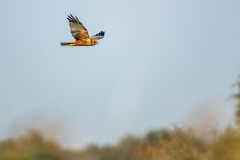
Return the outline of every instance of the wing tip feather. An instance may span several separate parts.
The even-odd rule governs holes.
[[[105,31],[102,31],[97,34],[91,37],[92,38],[100,39],[104,38],[105,34]]]
[[[94,36],[104,36],[105,35],[105,31],[102,31],[97,34]]]
[[[75,17],[71,14],[70,13],[67,17],[68,21],[73,23],[77,23],[81,24],[81,23],[77,17],[76,15]]]

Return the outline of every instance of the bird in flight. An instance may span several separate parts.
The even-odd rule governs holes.
[[[61,42],[60,44],[63,46],[93,46],[99,43],[97,41],[103,38],[105,33],[106,32],[102,31],[95,35],[91,37],[90,38],[87,30],[83,25],[78,19],[79,18],[72,16],[70,13],[67,18],[69,22],[72,35],[76,40],[75,42]]]

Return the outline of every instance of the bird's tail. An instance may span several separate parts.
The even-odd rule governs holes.
[[[74,43],[68,42],[61,42],[60,45],[65,46],[74,46]]]

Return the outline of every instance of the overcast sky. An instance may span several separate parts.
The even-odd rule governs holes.
[[[56,1],[42,0],[34,1],[26,0],[16,1],[11,0],[7,1],[0,1],[0,15],[1,19],[0,34],[0,140],[15,134],[19,134],[30,128],[43,128],[60,132],[67,132],[60,136],[60,140],[70,147],[80,147],[90,143],[96,143],[100,144],[113,143],[126,134],[131,133],[140,135],[154,128],[170,127],[174,124],[182,124],[186,120],[186,116],[202,104],[214,101],[220,101],[226,107],[224,112],[230,113],[227,98],[235,92],[231,85],[237,80],[237,76],[240,72],[239,62],[240,58],[240,1],[204,0],[199,1],[185,0],[181,1],[173,0],[140,0],[102,1],[60,0]],[[60,46],[60,42],[74,41],[66,17],[70,13],[77,17],[88,30],[89,34],[93,35],[101,31],[105,31],[105,38],[99,41],[99,45],[92,47],[66,47]]]

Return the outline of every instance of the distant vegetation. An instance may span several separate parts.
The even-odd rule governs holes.
[[[143,137],[127,136],[120,141],[116,146],[107,146],[101,147],[94,145],[89,146],[85,149],[81,150],[67,150],[60,147],[57,142],[46,138],[44,135],[37,131],[30,131],[27,135],[14,139],[3,140],[0,144],[0,160],[239,160],[240,158],[240,80],[237,85],[239,92],[233,96],[237,101],[235,118],[236,122],[234,126],[229,126],[224,130],[211,129],[207,134],[197,134],[199,132],[190,127],[181,128],[177,127],[171,130],[164,130],[152,131]]]

